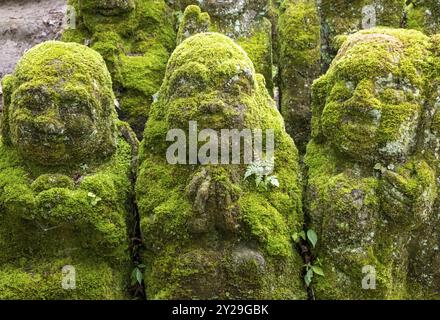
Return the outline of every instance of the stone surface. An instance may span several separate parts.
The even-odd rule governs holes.
[[[5,0],[0,2],[0,97],[5,103],[0,109],[0,299],[124,299],[134,290],[143,297],[144,286],[130,283],[134,264],[140,263],[148,299],[306,299],[440,299],[440,200],[438,196],[440,167],[440,38],[439,0],[99,0]],[[244,179],[247,165],[174,165],[168,164],[166,135],[171,128],[188,132],[189,121],[197,121],[199,129],[275,129],[276,150],[275,173],[280,186],[256,187],[253,176]],[[77,275],[76,290],[63,290],[61,279],[71,271],[74,266]],[[324,276],[315,274],[308,290],[303,277],[310,265],[322,267]],[[300,232],[314,229],[319,237],[316,249]],[[66,23],[63,40],[30,48],[47,39],[57,39]],[[142,141],[139,162],[137,156],[138,142],[132,128]],[[129,252],[129,238],[133,238],[133,251]]]
[[[243,47],[253,62],[257,71],[264,75],[269,92],[273,94],[274,85],[273,78],[272,25],[269,19],[266,18],[268,12],[272,5],[271,1],[267,0],[261,0],[257,1],[245,0],[234,1],[226,0],[206,0],[201,1],[175,1],[173,7],[182,11],[183,16],[180,28],[181,30],[178,41],[181,41],[198,32],[211,31],[221,32],[234,40]],[[203,13],[199,12],[194,5],[198,5]],[[195,28],[196,24],[200,27]]]
[[[164,82],[157,101],[152,107],[141,148],[140,163],[136,192],[141,218],[141,227],[146,247],[143,258],[147,268],[145,279],[148,297],[152,299],[235,299],[303,299],[307,295],[301,284],[302,261],[298,253],[292,247],[290,236],[301,229],[303,223],[297,149],[292,140],[285,131],[283,121],[265,87],[263,76],[255,73],[254,67],[245,52],[230,39],[222,35],[214,33],[200,33],[182,42],[170,58]],[[182,129],[188,136],[188,124],[189,120],[198,121],[198,129],[271,129],[275,130],[275,175],[279,178],[280,187],[264,191],[256,188],[255,182],[244,180],[246,165],[168,165],[165,155],[169,144],[164,140],[169,129]]]
[[[393,27],[397,28],[403,26],[403,22],[405,9],[405,1],[401,0],[338,0],[320,0],[317,1],[321,18],[321,29],[322,71],[325,72],[338,51],[340,45],[343,41],[343,37],[361,30],[380,26]]]
[[[440,242],[439,225],[440,200],[438,196],[434,203],[433,209],[424,213],[425,218],[422,225],[416,231],[410,246],[410,256],[412,260],[410,271],[410,277],[416,280],[414,286],[416,293],[426,299],[438,299],[440,290],[440,254],[439,250]],[[439,127],[440,116],[438,109],[440,98],[440,92],[439,88],[440,80],[440,38],[437,34],[431,37],[431,52],[433,56],[431,62],[429,69],[430,78],[426,88],[426,108],[427,108],[423,130],[423,141],[421,152],[426,160],[435,171],[436,185],[438,191],[439,189],[440,160],[439,137],[440,132]]]
[[[440,2],[437,0],[409,0],[407,8],[407,20],[406,27],[422,31],[428,34],[435,34],[440,32]]]
[[[285,120],[288,133],[293,137],[301,153],[304,153],[308,141],[310,137],[311,105],[311,87],[314,80],[319,76],[320,68],[320,23],[316,5],[314,1],[307,0],[303,1],[286,0],[282,3],[278,25],[279,55],[279,75],[281,108],[281,112]]]
[[[114,90],[119,103],[118,113],[121,119],[129,123],[140,139],[142,136],[144,127],[154,95],[158,92],[163,78],[167,61],[175,45],[174,17],[170,9],[163,0],[98,1],[88,0],[69,0],[69,4],[74,6],[76,10],[76,28],[66,30],[63,35],[63,40],[77,42],[88,45],[100,53],[104,58],[112,76]]]
[[[313,89],[313,118],[312,141],[308,146],[305,162],[308,167],[307,207],[313,227],[320,236],[321,242],[316,252],[324,268],[325,275],[316,284],[314,291],[318,298],[345,299],[380,299],[432,297],[438,294],[435,283],[420,285],[420,279],[424,277],[420,262],[424,260],[424,268],[436,273],[437,250],[438,236],[428,232],[438,228],[436,209],[438,176],[437,163],[433,159],[426,144],[427,138],[423,136],[424,128],[430,128],[436,99],[433,94],[438,95],[438,90],[430,87],[433,80],[431,70],[439,68],[432,56],[430,38],[418,32],[400,29],[373,29],[350,36],[341,48],[327,73],[315,82]],[[369,275],[362,272],[368,265],[374,267],[376,279],[376,290],[364,290],[361,283]],[[435,138],[436,133],[429,130],[424,134]],[[424,248],[414,249],[414,244],[420,245],[424,244]],[[424,253],[428,258],[420,258]]]
[[[66,11],[66,0],[5,0],[0,3],[0,80],[4,75],[12,72],[15,65],[24,52],[37,44],[47,40],[59,38],[63,25],[64,12]],[[1,87],[0,90],[0,112],[2,108],[1,95]]]
[[[117,120],[110,75],[101,56],[85,46],[60,42],[46,42],[29,50],[21,59],[12,75],[5,76],[2,83],[5,109],[2,115],[0,150],[0,299],[122,299],[127,297],[127,285],[130,269],[130,258],[128,252],[128,223],[133,223],[127,207],[131,185],[132,162],[136,148],[136,140],[128,125]],[[72,271],[76,273],[76,283],[68,282],[64,285],[75,285],[76,290],[63,289],[63,277],[73,277]],[[125,139],[123,132],[128,133],[131,139]]]

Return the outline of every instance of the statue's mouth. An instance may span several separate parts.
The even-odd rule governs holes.
[[[32,145],[32,148],[51,149],[55,149],[64,148],[65,143],[69,140],[65,133],[65,129],[53,126],[36,127],[34,126],[18,126],[18,140],[20,144],[28,145]]]

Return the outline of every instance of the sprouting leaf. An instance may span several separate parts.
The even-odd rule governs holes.
[[[311,243],[313,247],[315,247],[318,240],[318,237],[315,231],[311,229],[307,231],[307,237],[310,242]]]
[[[142,271],[141,273],[140,269],[135,269],[137,270],[136,275],[136,279],[139,284],[142,284],[143,276]]]
[[[267,183],[275,187],[279,187],[279,182],[276,176],[268,176],[267,179]]]
[[[299,243],[300,241],[300,239],[306,240],[306,236],[304,231],[299,231],[301,232],[296,232],[291,235],[292,239],[295,243]]]
[[[134,269],[133,270],[131,274],[131,285],[135,285],[137,281],[136,278],[136,268]]]
[[[299,234],[297,233],[293,233],[291,237],[294,242],[297,243],[299,242]]]
[[[305,282],[307,286],[308,287],[309,287],[312,281],[313,277],[313,271],[310,267],[307,272],[305,276],[304,277]]]
[[[102,199],[94,194],[95,193],[89,192],[88,195],[88,197],[92,198],[90,200],[91,205],[94,206],[98,204]]]
[[[143,274],[139,268],[137,266],[133,271],[131,276],[132,280],[132,285],[133,285],[137,284],[135,283],[142,284],[143,278]]]
[[[320,258],[318,256],[315,261],[315,265],[320,266],[322,266],[322,262]]]
[[[312,269],[314,273],[320,275],[320,276],[324,276],[324,273],[321,267],[316,266],[312,266]]]
[[[96,197],[94,198],[93,198],[91,202],[92,206],[96,206],[102,199],[100,197]]]
[[[263,181],[261,176],[257,176],[255,180],[256,186],[259,187]]]
[[[247,169],[245,175],[244,179],[246,179],[254,174],[254,172],[251,164]]]
[[[269,176],[269,174],[273,172],[274,165],[274,161],[256,161],[248,165],[244,178],[245,180],[250,177],[254,175],[255,177],[255,183],[257,187],[267,190],[268,186],[279,187],[279,182],[277,176]]]

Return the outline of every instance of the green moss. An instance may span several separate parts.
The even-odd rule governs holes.
[[[126,297],[126,283],[128,279],[129,267],[127,223],[130,219],[127,213],[126,205],[131,186],[129,178],[132,157],[130,145],[121,138],[118,142],[118,151],[109,161],[101,165],[91,167],[81,174],[81,181],[72,182],[77,179],[80,168],[59,174],[53,169],[46,169],[47,175],[38,175],[44,169],[40,168],[34,171],[12,148],[1,145],[0,203],[2,224],[0,231],[0,283],[3,298],[26,299],[118,299]],[[77,270],[77,291],[69,292],[61,289],[61,261],[69,261]],[[18,266],[23,257],[30,262],[25,268]]]
[[[140,164],[136,191],[144,240],[147,246],[142,258],[147,267],[145,279],[148,297],[155,299],[183,298],[187,299],[282,298],[289,299],[306,297],[301,285],[301,257],[293,250],[290,236],[292,232],[301,228],[303,222],[296,147],[284,130],[283,122],[264,86],[264,77],[255,73],[253,65],[245,52],[227,37],[213,33],[202,33],[189,38],[177,47],[169,62],[164,82],[159,93],[158,100],[152,107],[141,147]],[[274,129],[277,148],[275,172],[280,182],[280,189],[260,194],[253,184],[243,181],[246,166],[238,165],[168,165],[165,157],[169,144],[165,139],[168,130],[179,128],[187,132],[189,121],[198,121],[198,131],[208,128],[219,129],[249,128]]]
[[[389,203],[389,199],[384,200],[382,192],[382,180],[368,174],[368,170],[344,160],[330,148],[310,142],[305,161],[309,169],[307,200],[307,206],[311,221],[310,227],[319,234],[319,242],[315,252],[322,264],[325,276],[314,279],[314,293],[318,299],[407,299],[406,279],[408,272],[408,257],[402,249],[406,244],[408,237],[402,235],[412,223],[401,219],[396,221],[397,227],[386,215],[384,205]],[[361,285],[367,274],[362,271],[365,266],[373,266],[376,273],[376,290],[364,290]]]
[[[265,77],[267,90],[273,95],[274,86],[273,82],[272,23],[261,14],[255,16],[255,21],[247,19],[243,19],[243,15],[249,10],[254,10],[252,14],[265,10],[266,1],[262,1],[255,3],[248,3],[244,6],[240,7],[241,3],[231,4],[224,7],[221,3],[201,3],[204,12],[197,6],[193,4],[186,7],[180,25],[177,39],[177,43],[181,43],[185,39],[194,34],[208,31],[219,32],[232,37],[247,53],[254,64],[256,70]]]
[[[316,4],[312,1],[293,1],[287,0],[282,3],[278,24],[279,50],[281,97],[281,112],[286,122],[286,128],[289,134],[293,137],[301,152],[303,153],[310,136],[311,107],[311,89],[312,81],[317,77],[320,67],[320,24]]]
[[[240,205],[242,209],[243,219],[246,225],[248,225],[253,236],[259,240],[264,246],[269,255],[278,256],[282,256],[289,257],[292,253],[292,249],[289,236],[294,233],[287,226],[286,222],[279,212],[269,204],[263,195],[257,195],[242,196],[240,200]]]
[[[79,2],[75,0],[69,2],[77,8],[77,29],[66,31],[63,36],[63,41],[73,41],[82,42],[86,39],[91,43],[91,47],[103,55],[112,76],[114,89],[120,102],[119,114],[121,119],[128,122],[135,131],[139,138],[142,137],[145,121],[148,117],[149,108],[153,100],[153,95],[159,90],[168,58],[175,45],[174,19],[171,11],[163,0],[142,1],[138,0],[116,2],[96,1]]]
[[[3,266],[0,270],[0,298],[3,300],[19,300],[23,299],[30,300],[115,300],[128,298],[126,294],[122,289],[120,285],[115,285],[125,281],[121,275],[115,274],[111,267],[105,263],[101,263],[95,260],[84,260],[80,262],[76,259],[69,258],[53,260],[43,263],[33,260],[22,260],[23,265],[20,266],[8,264]],[[68,265],[75,265],[76,281],[74,290],[66,290],[62,288],[62,281],[63,277],[62,268]]]
[[[338,47],[338,41],[334,38],[340,35],[349,35],[366,28],[377,27],[381,26],[397,28],[401,26],[404,15],[405,5],[405,0],[357,0],[353,1],[349,0],[322,0],[320,7],[320,11],[322,30],[322,58],[323,70],[326,71],[337,53]]]
[[[338,253],[342,263],[334,266],[334,258],[331,256],[321,257],[325,277],[320,277],[314,288],[319,299],[344,300],[351,300],[355,299],[362,300],[399,300],[408,299],[409,297],[404,288],[406,284],[406,270],[398,270],[396,274],[393,270],[393,263],[381,263],[374,255],[371,248],[368,252],[357,254],[350,254],[348,260],[345,254]],[[376,289],[372,289],[366,290],[362,289],[362,282],[368,274],[361,271],[366,266],[375,266],[375,281]],[[339,289],[343,286],[344,290]]]
[[[79,10],[90,11],[96,10],[96,12],[105,16],[110,15],[123,14],[134,10],[135,6],[135,0],[114,0],[116,1],[100,0],[97,1],[93,0],[83,0],[79,2]]]
[[[432,0],[410,0],[406,8],[407,20],[406,27],[411,29],[415,29],[423,32],[427,34],[437,34],[440,30],[440,24],[439,22],[440,12],[437,1]]]
[[[403,221],[407,225],[418,225],[428,220],[429,212],[432,210],[437,193],[437,188],[435,178],[435,171],[424,161],[418,161],[407,162],[404,166],[399,166],[395,171],[387,170],[384,174],[384,178],[381,182],[381,193],[383,197],[383,203],[382,210],[394,220]]]
[[[4,141],[0,139],[0,261],[0,297],[6,299],[125,299],[130,265],[128,249],[129,225],[134,224],[128,212],[128,203],[132,189],[131,179],[137,145],[137,141],[127,124],[117,121],[111,79],[101,55],[80,44],[57,42],[46,42],[28,51],[19,62],[13,75],[7,77],[4,82],[7,95],[2,124],[2,136],[11,138]],[[63,263],[70,264],[77,270],[77,290],[69,291],[63,289],[61,284]]]
[[[272,41],[272,26],[269,20],[264,19],[251,31],[251,35],[247,37],[239,37],[236,39],[237,43],[246,51],[253,63],[257,72],[263,75],[266,81],[266,88],[268,89],[269,93],[273,95],[274,84],[273,81],[273,64]]]
[[[28,51],[18,63],[13,75],[6,78],[2,83],[5,90],[2,135],[6,138],[5,142],[15,146],[23,157],[41,164],[55,165],[76,163],[93,159],[97,154],[106,157],[115,151],[115,125],[114,96],[111,90],[111,78],[101,57],[94,51],[82,45],[59,42],[45,42]]]
[[[73,179],[64,175],[58,174],[49,174],[47,175],[41,175],[32,183],[31,187],[33,191],[39,193],[46,190],[53,188],[57,188],[72,189],[74,188],[74,184]]]
[[[350,37],[342,47],[329,72],[314,84],[317,99],[313,107],[316,113],[314,120],[313,136],[317,136],[322,133],[342,152],[347,153],[352,157],[373,163],[380,158],[391,159],[400,159],[416,145],[415,136],[422,112],[421,108],[424,86],[423,74],[428,68],[428,63],[415,57],[428,55],[429,42],[427,37],[415,31],[384,29],[372,29]],[[319,90],[328,90],[324,94]]]
[[[177,44],[179,44],[188,37],[197,33],[208,32],[211,26],[211,22],[209,14],[205,12],[202,13],[201,9],[197,6],[193,5],[189,5],[184,11],[182,20],[180,24],[177,36]]]
[[[436,223],[431,219],[437,193],[435,166],[423,159],[430,153],[425,151],[418,135],[429,123],[424,116],[430,106],[425,102],[431,100],[430,84],[433,67],[430,53],[433,49],[428,37],[417,31],[398,29],[377,28],[360,32],[347,38],[326,74],[313,84],[313,139],[308,146],[305,160],[308,170],[306,205],[312,228],[319,234],[320,242],[315,252],[323,265],[325,277],[318,277],[313,288],[318,299],[400,299],[415,298],[419,296],[414,288],[427,269],[420,268],[422,257],[427,261],[435,258],[429,254],[426,246],[413,243],[427,243],[418,232],[434,236],[427,224]],[[361,272],[365,266],[374,266],[376,273],[376,290],[362,290],[362,281],[368,274]]]

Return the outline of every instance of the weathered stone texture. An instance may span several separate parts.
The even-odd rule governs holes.
[[[3,79],[4,99],[5,108],[2,115],[0,147],[0,299],[122,299],[127,297],[127,282],[130,269],[130,262],[127,224],[133,222],[126,206],[131,188],[132,161],[136,148],[136,140],[128,125],[117,120],[110,75],[101,56],[93,50],[79,44],[58,42],[46,42],[28,51],[21,59],[12,75],[8,75]],[[76,290],[66,290],[62,284],[64,266],[74,266],[76,273]]]
[[[301,284],[302,261],[299,255],[292,247],[291,234],[300,230],[303,224],[297,150],[292,140],[285,131],[283,121],[265,87],[263,76],[256,73],[253,64],[244,51],[230,39],[217,33],[200,33],[186,40],[179,45],[170,59],[164,82],[157,101],[153,106],[146,128],[141,149],[140,164],[136,193],[141,219],[141,227],[146,246],[143,259],[147,267],[145,279],[148,297],[154,299],[232,299],[236,298],[261,299],[305,299],[306,293]],[[264,191],[258,190],[252,182],[243,180],[247,165],[172,165],[167,163],[166,154],[168,144],[164,139],[169,129],[182,129],[189,137],[188,124],[189,120],[198,122],[198,132],[204,129],[248,129],[275,129],[275,171],[281,187]]]

